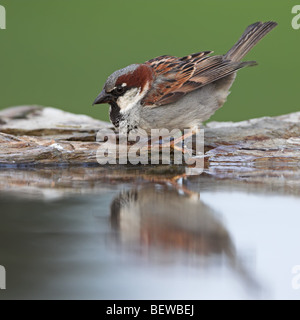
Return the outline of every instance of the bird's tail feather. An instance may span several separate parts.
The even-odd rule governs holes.
[[[265,23],[257,22],[247,27],[240,39],[237,42],[225,55],[225,59],[239,62],[258,42],[268,33],[277,26],[277,22],[270,21]]]

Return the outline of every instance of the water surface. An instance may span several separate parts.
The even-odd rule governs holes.
[[[298,229],[300,224],[300,199],[297,194],[270,187],[216,179],[207,174],[180,181],[184,184],[173,184],[168,181],[142,179],[135,171],[130,178],[117,179],[107,175],[100,179],[95,179],[96,168],[86,168],[73,171],[68,169],[50,170],[7,170],[1,172],[0,215],[0,264],[6,267],[7,275],[7,290],[0,290],[0,299],[73,299],[228,299],[300,299],[300,291],[292,288],[292,268],[300,263],[300,242]]]

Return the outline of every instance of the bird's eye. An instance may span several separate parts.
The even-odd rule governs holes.
[[[117,86],[114,90],[114,92],[116,95],[120,95],[124,93],[126,89],[126,87],[119,85],[121,86]]]

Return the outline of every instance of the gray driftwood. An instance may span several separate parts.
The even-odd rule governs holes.
[[[36,106],[22,106],[6,109],[0,112],[0,177],[0,189],[5,189],[6,182],[17,185],[28,184],[28,180],[37,188],[42,185],[49,188],[55,182],[68,188],[78,181],[98,181],[109,178],[113,181],[117,179],[134,179],[138,176],[142,175],[148,179],[152,177],[163,179],[184,173],[184,166],[143,166],[132,168],[125,166],[98,166],[96,159],[96,152],[101,143],[96,141],[96,134],[99,129],[108,129],[112,127],[109,123],[97,120],[87,116],[71,114],[54,108],[43,108]],[[300,185],[300,112],[276,117],[267,117],[234,123],[230,122],[211,122],[206,125],[205,132],[205,174],[223,179],[233,179],[237,181],[247,181],[258,184],[265,183],[276,188],[298,192]],[[23,169],[28,167],[34,168],[39,167],[39,171],[18,170],[8,170],[16,168]],[[59,166],[68,167],[68,170],[60,171]],[[52,165],[52,169],[42,168],[46,166]],[[54,182],[57,174],[60,178]]]

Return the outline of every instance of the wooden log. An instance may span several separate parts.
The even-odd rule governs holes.
[[[0,112],[0,167],[5,169],[1,170],[0,175],[14,185],[31,181],[38,189],[40,180],[38,171],[22,171],[6,170],[12,168],[38,167],[43,178],[41,184],[49,186],[53,185],[53,176],[59,175],[62,185],[67,184],[71,189],[69,174],[82,182],[86,179],[93,181],[104,181],[109,177],[110,181],[121,179],[135,179],[141,175],[146,179],[164,179],[184,173],[184,165],[170,166],[132,166],[128,165],[120,166],[100,166],[97,162],[96,153],[101,143],[96,141],[96,135],[99,129],[106,130],[112,128],[111,124],[82,115],[76,115],[52,108],[44,108],[37,106],[22,106],[6,109]],[[300,112],[276,117],[267,117],[234,123],[230,122],[210,122],[205,127],[205,166],[204,173],[217,178],[251,182],[257,184],[266,184],[275,186],[281,190],[296,190],[300,185]],[[65,172],[55,169],[60,167],[69,167]],[[40,169],[49,165],[52,169]],[[0,188],[5,189],[5,182]]]

